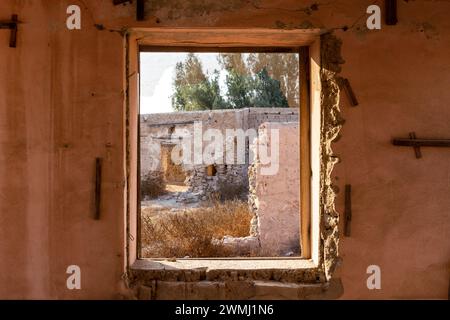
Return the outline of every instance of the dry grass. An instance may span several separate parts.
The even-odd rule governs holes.
[[[141,181],[140,187],[141,197],[142,199],[146,196],[152,199],[162,195],[166,193],[166,185],[162,177],[156,177],[158,178],[146,176]]]
[[[142,217],[142,244],[144,257],[164,257],[168,258],[177,257],[223,257],[230,256],[231,252],[218,243],[211,241],[214,239],[220,239],[225,236],[244,237],[249,235],[250,225],[252,214],[249,212],[248,203],[236,200],[223,202],[217,201],[213,202],[211,207],[194,208],[176,212],[172,212],[169,210],[160,210],[152,212],[151,208],[144,210]]]
[[[247,200],[248,194],[248,186],[244,185],[245,184],[236,185],[235,183],[231,183],[226,181],[220,181],[218,186],[218,190],[213,197],[214,197],[221,201],[236,200],[243,200],[241,201]]]

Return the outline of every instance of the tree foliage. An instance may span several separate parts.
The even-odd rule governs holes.
[[[229,53],[219,54],[218,61],[220,65],[226,72],[225,86],[226,92],[222,94],[219,82],[220,73],[216,70],[209,76],[204,73],[201,63],[195,54],[190,53],[184,62],[177,63],[173,85],[175,91],[172,97],[173,108],[178,111],[210,110],[217,109],[235,109],[251,107],[286,107],[298,105],[298,60],[295,54],[269,54],[261,53],[253,54]]]
[[[224,109],[225,103],[220,93],[219,78],[219,73],[215,71],[212,77],[208,77],[204,74],[201,63],[196,55],[191,52],[184,63],[180,62],[176,64],[175,70],[174,87],[175,91],[172,97],[172,105],[175,111],[189,111],[215,109]]]
[[[244,75],[238,72],[231,68],[228,74],[227,74],[225,83],[227,88],[227,95],[228,108],[237,109],[244,108],[252,106],[253,95],[252,93],[253,81],[252,77]]]
[[[256,74],[263,69],[266,69],[271,78],[278,80],[282,91],[285,95],[288,101],[289,106],[294,107],[299,106],[299,64],[298,55],[294,53],[274,54],[276,53],[250,53],[247,59],[247,62],[252,73]]]
[[[289,107],[287,100],[282,91],[280,85],[280,81],[275,79],[271,78],[266,68],[264,68],[257,73],[254,82],[254,90],[253,107],[271,107],[275,106],[280,107]]]

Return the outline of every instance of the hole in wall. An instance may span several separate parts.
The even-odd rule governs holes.
[[[212,177],[217,175],[217,167],[214,165],[209,165],[209,167],[208,165],[206,169],[207,175],[207,176]]]

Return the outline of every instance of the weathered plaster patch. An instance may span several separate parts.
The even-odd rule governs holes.
[[[307,20],[306,20],[299,22],[284,22],[280,20],[276,20],[278,21],[275,21],[275,27],[279,29],[293,30],[296,29],[312,29],[316,27],[319,28],[322,26],[315,26],[311,21]]]
[[[426,38],[430,40],[439,38],[439,33],[435,26],[428,22],[424,22],[420,23],[414,23],[413,30],[413,32],[418,32],[424,34]]]
[[[339,159],[333,152],[331,146],[332,142],[338,138],[339,132],[344,122],[340,114],[339,101],[340,94],[339,83],[342,79],[336,75],[341,71],[341,64],[345,63],[340,54],[342,42],[331,34],[324,34],[321,38],[321,62],[322,66],[321,73],[322,93],[321,97],[322,111],[321,140],[321,193],[320,197],[321,209],[321,239],[322,243],[321,247],[321,258],[327,280],[331,278],[333,272],[338,262],[338,255],[339,233],[338,229],[339,215],[335,208],[336,189],[333,187],[332,178],[332,172],[335,165]]]
[[[147,0],[146,8],[150,8],[151,11],[156,12],[159,17],[164,20],[175,20],[185,18],[204,17],[216,12],[232,11],[240,9],[247,6],[247,2],[239,1],[241,0],[219,1],[191,0],[192,1],[176,0],[165,0],[163,1]]]

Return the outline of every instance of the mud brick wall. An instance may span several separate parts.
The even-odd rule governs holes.
[[[178,136],[194,136],[194,122],[201,122],[203,134],[207,129],[220,129],[225,139],[226,129],[253,129],[257,130],[261,123],[268,122],[298,122],[298,109],[288,108],[246,108],[246,109],[185,112],[179,112],[141,115],[140,121],[141,180],[146,180],[150,177],[170,176],[170,174],[160,173],[165,171],[164,164],[167,164],[167,145],[179,143]],[[249,152],[248,145],[253,141],[247,141],[245,148],[246,163],[227,164],[223,159],[214,163],[216,174],[208,177],[207,170],[208,164],[182,164],[186,176],[185,183],[190,187],[190,191],[198,193],[200,197],[205,198],[213,192],[218,192],[229,197],[233,197],[232,191],[246,195],[248,188],[248,173]],[[226,142],[224,138],[224,150],[226,150]],[[203,148],[209,143],[205,142]],[[173,132],[177,137],[172,136]]]

